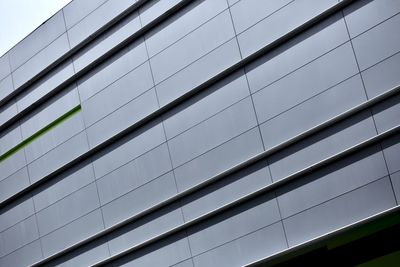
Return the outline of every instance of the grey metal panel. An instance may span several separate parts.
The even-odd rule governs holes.
[[[0,257],[2,257],[31,242],[39,238],[39,237],[35,215],[33,215],[13,226],[0,234],[0,241],[1,239],[0,249],[2,253]]]
[[[353,46],[361,71],[384,59],[392,55],[400,50],[400,35],[398,29],[400,25],[400,14],[399,14],[378,25],[352,40]]]
[[[77,45],[102,27],[111,20],[117,16],[137,1],[138,0],[109,0],[104,3],[77,23],[68,30],[69,39],[71,44],[71,49]]]
[[[380,150],[380,146],[374,146],[352,156],[330,165],[318,171],[304,177],[288,185],[277,191],[279,204],[283,218],[285,218],[329,200],[383,177],[388,175],[382,151]]]
[[[41,245],[39,240],[37,240],[6,256],[2,258],[0,258],[0,265],[2,266],[25,267],[43,258],[41,250]]]
[[[165,143],[146,153],[123,166],[97,180],[97,184],[99,193],[100,201],[102,205],[126,193],[139,187],[164,174],[172,169],[167,145]]]
[[[385,158],[388,168],[390,174],[400,170],[400,135],[396,135],[382,142],[383,151],[384,151]]]
[[[26,161],[24,153],[24,149],[21,149],[14,154],[2,161],[0,165],[0,181],[6,178],[20,169],[26,165]]]
[[[7,206],[1,209],[0,214],[1,214],[0,219],[0,232],[1,232],[17,223],[34,214],[34,207],[33,202],[31,198],[26,197],[21,199],[21,198]]]
[[[357,75],[339,84],[324,92],[313,97],[260,125],[260,129],[262,134],[264,145],[266,149],[270,148],[291,138],[317,125],[342,113],[366,100],[366,96],[360,76]]]
[[[128,162],[146,152],[166,141],[163,130],[162,123],[156,123],[148,125],[134,132],[120,141],[114,144],[109,148],[107,149],[93,160],[93,164],[96,178],[100,177],[106,174]]]
[[[334,125],[334,126],[320,132],[296,144],[273,155],[269,159],[271,172],[273,180],[276,181],[326,158],[342,151],[358,143],[376,135],[376,131],[374,123],[369,111],[366,111],[355,116]]]
[[[13,72],[14,86],[17,88],[23,84],[28,81],[63,55],[69,50],[69,45],[67,35],[67,33],[65,33],[59,37],[45,48],[35,55]]]
[[[393,56],[362,72],[362,75],[369,99],[400,84],[400,53],[398,53]]]
[[[14,100],[12,100],[5,105],[1,107],[0,108],[0,125],[4,124],[4,123],[10,119],[18,113],[17,106]]]
[[[229,5],[230,6],[234,5],[236,3],[240,1],[238,0],[227,0],[227,1]]]
[[[28,88],[21,94],[17,96],[17,102],[18,110],[20,111],[24,110],[31,105],[48,93],[50,92],[63,82],[70,78],[74,74],[74,70],[72,65],[72,61],[68,60],[67,61],[59,65],[54,69],[50,71],[47,75],[43,77]]]
[[[52,179],[52,181],[50,184],[46,184],[38,188],[34,193],[33,199],[35,204],[35,207],[37,212],[41,210],[62,199],[70,194],[94,181],[94,177],[93,168],[91,164],[87,164],[83,165],[81,164]]]
[[[80,104],[78,92],[76,88],[72,87],[64,92],[60,95],[48,102],[43,106],[39,109],[31,113],[21,121],[21,129],[22,135],[24,139],[28,138],[66,113]]]
[[[63,249],[79,241],[83,240],[92,235],[104,229],[100,208],[94,211],[53,232],[52,233],[41,238],[44,256],[46,257]]]
[[[218,0],[208,1],[203,0],[199,1],[196,1],[179,12],[169,19],[158,26],[146,35],[146,41],[150,57],[154,56],[156,54],[183,37],[222,11],[227,8],[226,0]]]
[[[9,53],[6,53],[0,57],[0,80],[1,80],[10,74],[11,72],[9,60]]]
[[[338,48],[310,63],[287,76],[263,89],[253,95],[254,102],[259,122],[263,122],[276,116],[294,106],[350,77],[358,72],[354,55],[350,43],[346,43]]]
[[[286,6],[242,33],[238,35],[238,39],[241,50],[244,57],[250,55],[269,43],[277,39],[281,36],[319,14],[330,7],[337,3],[337,0],[325,0],[316,2],[307,0],[297,0]],[[264,33],[268,32],[268,34]]]
[[[70,267],[83,266],[90,266],[94,264],[99,261],[106,259],[110,256],[108,246],[104,239],[98,239],[80,247],[72,252],[73,253],[68,253],[58,258],[53,261],[46,263],[46,266]]]
[[[251,99],[248,97],[214,116],[188,130],[168,141],[171,154],[172,163],[174,167],[179,166],[188,161],[202,154],[232,138],[244,132],[257,125],[257,123]]]
[[[108,242],[111,254],[114,255],[123,251],[131,247],[139,244],[151,238],[163,233],[180,225],[183,224],[182,214],[179,205],[175,204],[171,206],[158,211],[137,221],[115,231],[109,238]]]
[[[324,234],[382,211],[392,207],[396,205],[393,193],[388,176],[363,187],[303,212],[284,220],[284,224],[289,244],[289,246],[293,246]]]
[[[11,93],[14,91],[13,83],[11,74],[9,75],[4,78],[5,79],[0,80],[0,100],[2,100],[6,97]]]
[[[255,191],[258,189],[271,183],[271,179],[268,168],[265,162],[260,162],[236,173],[224,178],[217,182],[210,185],[203,189],[193,193],[181,200],[182,206],[182,210],[185,221],[189,221],[214,210],[237,199]]]
[[[189,260],[186,260],[177,264],[171,266],[174,267],[194,267],[192,259],[187,259]]]
[[[398,204],[400,200],[400,172],[396,172],[396,173],[390,175],[391,180],[393,185],[393,187],[397,201]]]
[[[81,113],[79,113],[73,115],[73,116],[62,122],[62,124],[58,125],[36,139],[25,147],[25,152],[28,164],[43,155],[72,137],[82,131],[85,127]]]
[[[95,183],[91,183],[68,196],[38,212],[37,213],[37,217],[39,230],[41,237],[64,225],[92,211],[100,206],[99,200],[98,198],[96,185]]]
[[[200,182],[205,180],[245,160],[254,155],[263,151],[261,139],[258,128],[255,128],[235,138],[189,162],[179,167],[174,170],[177,182],[178,190],[181,191],[189,188]]]
[[[22,141],[21,130],[18,124],[4,130],[4,131],[0,133],[0,155],[2,155],[17,145]]]
[[[269,16],[293,0],[275,0],[271,1],[257,0],[243,0],[231,7],[232,19],[235,26],[236,31],[238,34],[242,32],[264,18]]]
[[[0,201],[3,201],[14,195],[16,193],[20,191],[30,185],[29,177],[28,172],[26,167],[24,167],[8,177],[0,181]]]
[[[145,4],[139,9],[141,24],[142,22],[142,27],[148,24],[178,3],[182,1],[180,0],[157,0],[155,1],[150,1]]]
[[[102,207],[103,214],[106,227],[109,227],[158,203],[176,194],[176,187],[173,173],[170,172],[138,188],[107,204]]]
[[[139,17],[136,11],[125,18],[117,24],[107,31],[95,39],[89,44],[83,48],[76,54],[73,57],[75,69],[77,71],[81,70],[102,55],[131,35],[136,32],[141,28]]]
[[[90,126],[97,121],[139,96],[149,89],[154,86],[151,75],[151,71],[148,62],[146,62],[123,77],[82,103],[82,108],[85,119],[86,125]]]
[[[195,62],[156,86],[158,96],[161,105],[164,105],[194,88],[212,77],[216,74],[224,70],[240,60],[240,55],[236,40],[232,38],[232,40],[219,47]]]
[[[113,266],[121,266],[144,267],[151,266],[166,267],[178,263],[191,257],[190,249],[185,233],[180,233],[176,235],[163,240],[142,250],[132,254],[120,259],[113,263]]]
[[[155,89],[151,89],[145,93],[109,115],[91,126],[87,130],[90,148],[99,144],[113,136],[124,130],[141,119],[158,109],[158,103],[156,94]]]
[[[214,266],[216,262],[221,267],[227,267],[242,266],[271,255],[287,248],[284,231],[281,222],[279,222],[272,225],[240,238],[207,252],[193,258],[194,266],[205,266]]]
[[[191,98],[165,114],[164,117],[164,123],[167,139],[169,139],[186,130],[217,113],[235,103],[241,99],[249,95],[249,92],[243,70],[237,72],[203,91],[199,94]]]
[[[278,47],[271,52],[252,62],[246,68],[246,74],[248,78],[251,91],[255,92],[274,82],[307,63],[314,60],[343,43],[349,40],[345,23],[340,13],[328,18],[317,24],[308,30]]]
[[[380,103],[372,108],[372,111],[377,130],[380,133],[390,129],[396,126],[400,125],[400,94],[390,97],[390,98]]]
[[[60,228],[42,238],[45,256],[49,255],[104,229],[101,212],[104,211],[107,227],[138,213],[176,194],[176,186],[171,168],[165,135],[173,141],[185,138],[172,147],[175,165],[188,162],[175,170],[180,192],[264,150],[258,128],[248,129],[256,125],[250,98],[246,78],[241,70],[163,115],[161,119],[142,127],[93,158],[101,201],[103,209],[78,211],[88,204],[85,193],[77,205],[64,207],[60,216],[46,216],[46,221],[58,219]],[[361,81],[356,66],[350,45],[346,44],[327,55],[317,58],[348,39],[342,19],[338,13],[246,68],[253,93],[305,64],[310,63],[267,88],[264,99],[258,99],[257,112],[277,102],[275,109],[267,116],[268,122],[261,126],[266,149],[314,126],[365,100]],[[55,149],[51,149],[84,128],[80,116],[85,116],[90,125],[100,126],[91,128],[97,143],[127,127],[158,107],[147,60],[146,50],[142,42],[136,52],[130,51],[139,41],[104,64],[82,79],[80,89],[84,98],[83,113],[71,118],[25,149],[29,162],[35,159],[29,167],[34,182],[89,149],[84,132]],[[234,39],[211,52],[213,39],[201,45],[196,34],[219,18],[225,16],[227,25],[231,24],[227,11],[223,11],[232,0],[196,1],[147,34],[149,44],[153,42],[154,53],[167,49],[152,60],[172,51],[167,69],[158,64],[161,80],[185,66],[189,65],[157,86],[162,106],[240,60],[239,50]],[[174,206],[152,214],[121,229],[107,245],[105,238],[98,243],[92,243],[62,257],[58,262],[67,266],[90,265],[109,256],[108,244],[114,254],[183,223],[182,215],[191,220],[270,183],[267,161],[262,160],[258,165],[227,177],[185,198]],[[194,242],[195,262],[197,266],[243,265],[286,248],[284,231],[281,223],[257,230],[280,219],[274,198],[274,210],[270,213],[263,203],[258,206],[247,204],[248,209],[239,214],[239,207],[226,213],[222,223],[215,218],[204,223],[196,234],[198,242]],[[331,164],[332,172],[290,191],[286,217],[325,201],[331,202],[362,189],[355,189],[387,174],[380,151],[351,165],[344,164],[343,169]],[[369,117],[353,127],[348,124],[337,124],[328,131],[305,141],[300,149],[310,151],[306,156],[296,156],[296,149],[290,148],[296,158],[285,165],[285,171],[308,165],[313,160],[325,156],[375,134],[373,121]],[[64,175],[55,177],[32,192],[37,209],[41,212],[66,201],[90,186],[95,187],[92,166],[85,163]],[[154,266],[180,264],[194,265],[185,232],[126,256],[115,264]],[[71,63],[69,62],[34,84],[0,115],[5,120],[28,106],[73,74]],[[80,52],[81,68],[139,27],[133,14]],[[281,27],[271,27],[258,31],[258,39],[279,37],[290,29],[323,10],[322,5],[331,6],[327,0],[305,5],[309,11],[293,7],[293,16],[285,9],[304,0],[297,0],[253,28],[281,12],[286,21]],[[0,164],[0,186],[6,197],[30,184],[26,167],[19,164],[18,159],[23,159],[23,151]],[[398,83],[398,63],[396,55],[363,73],[368,92],[381,92]],[[372,109],[379,133],[398,124],[399,110],[398,98],[393,97]],[[0,226],[18,228],[34,212],[17,211],[17,201],[14,208],[1,211]],[[376,207],[376,198],[381,203],[390,198],[391,191],[384,189],[378,197],[372,191],[364,194],[361,201],[349,213],[365,212]],[[399,143],[397,137],[382,142],[386,161],[391,172],[399,169]],[[140,9],[145,24],[178,1],[152,1]],[[87,28],[81,30],[91,32],[116,15],[103,15],[114,12],[103,8],[96,15],[86,18]],[[239,24],[244,29],[269,14],[259,7]],[[345,129],[336,142],[313,148],[313,144],[323,141],[317,139],[338,134],[340,126]],[[19,254],[30,244],[9,255],[16,263],[8,261],[0,264],[15,266],[24,260],[16,258],[30,256]],[[326,224],[341,220],[341,210],[332,209],[335,217]],[[18,237],[9,244],[9,250],[24,243]],[[232,11],[249,2],[243,0],[234,3]],[[45,114],[56,117],[56,112],[46,109]],[[217,23],[211,31],[222,28],[222,23]],[[203,233],[210,229],[214,229],[209,238]],[[221,30],[218,38],[230,32]],[[194,48],[187,57],[181,54]],[[161,124],[163,119],[166,127],[166,135]],[[142,12],[151,5],[150,13]],[[383,20],[379,9],[376,16]],[[374,53],[385,49],[381,46]],[[302,177],[303,182],[312,178]],[[289,89],[298,87],[298,92]],[[95,196],[94,188],[90,195]]]
[[[33,56],[52,42],[58,37],[66,31],[63,15],[62,11],[59,11],[55,14],[13,47],[9,52],[11,69],[14,70],[16,69]]]
[[[107,1],[108,0],[93,0],[89,1],[85,0],[75,0],[73,1],[72,1],[63,8],[63,10],[65,18],[66,25],[68,29],[75,24],[85,17],[90,13],[97,8],[103,3]]]
[[[114,82],[123,76],[128,72],[141,64],[147,60],[147,55],[145,46],[143,40],[139,38],[139,40],[112,56],[112,57],[100,65],[91,72],[78,81],[78,85],[81,101],[84,101],[107,86]]]
[[[192,253],[194,256],[202,253],[240,237],[255,231],[261,228],[274,223],[280,220],[280,215],[276,199],[274,198],[275,194],[269,194],[248,202],[244,204],[210,219],[193,227],[188,230],[188,237]]]
[[[31,163],[28,166],[30,177],[32,183],[38,181],[43,177],[48,174],[65,164],[69,162],[81,154],[87,151],[89,147],[88,148],[87,138],[85,132],[80,133],[44,155]]]
[[[394,15],[400,11],[400,3],[396,0],[361,0],[353,3],[349,6],[344,9],[344,13],[351,37],[354,37],[383,21],[388,18]]]
[[[204,24],[161,52],[150,59],[155,82],[157,84],[169,77],[219,46],[235,36],[235,35],[229,11],[225,11]]]

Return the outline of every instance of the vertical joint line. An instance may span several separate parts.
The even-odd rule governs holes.
[[[346,28],[355,59],[364,90],[365,94],[368,100],[368,95],[366,89],[366,88],[363,77],[362,76],[361,71],[355,50],[353,44],[352,40],[353,40],[350,35],[349,29],[347,23],[344,12],[343,10],[341,11]],[[398,203],[393,183],[391,177],[384,151],[382,144],[382,142],[379,142],[379,147],[381,150],[382,155],[384,160],[386,169],[389,177],[389,180],[392,190],[396,203]],[[375,119],[375,118],[372,111],[372,107],[370,107],[369,109],[368,107],[369,112],[375,127],[376,134],[380,134],[379,133]]]
[[[354,46],[352,41],[353,39],[350,34],[349,30],[345,16],[344,12],[342,9],[341,12],[343,18],[347,33],[353,53],[356,63],[359,74],[361,79],[365,94],[368,100],[368,96],[365,85],[363,78],[361,74],[361,70],[359,64],[356,53],[355,52]]]
[[[97,181],[93,164],[92,158],[88,158],[88,163],[89,165],[90,163],[93,174],[94,182],[96,188],[96,192],[98,197],[99,204],[99,208],[101,215],[104,229],[106,228],[102,206],[98,188]],[[83,115],[82,116],[82,120],[84,128],[84,130],[83,130],[85,134],[88,146],[89,148],[90,144],[87,132],[87,127],[86,122]],[[70,49],[71,49],[71,46],[68,32],[65,17],[65,15],[62,8],[62,12],[64,21],[64,26],[65,24],[67,38]],[[82,101],[79,90],[77,81],[74,82],[76,88],[81,107],[82,107]],[[71,62],[73,69],[74,73],[76,73],[75,66],[74,67],[73,57],[71,57]],[[109,247],[109,243],[110,242],[106,241],[109,254],[110,255],[111,255],[111,251]]]
[[[281,210],[278,199],[276,190],[274,193],[277,204],[279,214],[281,219],[280,221],[281,221],[284,234],[286,243],[288,248],[289,248],[289,246],[286,230],[284,224],[282,215]],[[271,178],[272,180],[272,177]]]
[[[246,81],[249,92],[249,95],[252,103],[253,109],[255,116],[257,124],[257,126],[260,136],[263,148],[264,152],[265,151],[265,147],[261,132],[259,125],[259,121],[255,107],[254,102],[250,88],[250,86],[247,75],[245,65],[243,68],[243,71]],[[231,6],[230,8],[228,0],[226,0],[228,6],[228,10],[230,15],[231,21],[235,36],[236,41],[240,55],[241,59],[243,59],[243,57],[240,46],[238,41],[237,34],[233,19],[231,11]]]
[[[62,8],[61,12],[62,11],[63,18],[66,31],[65,31],[68,43],[70,50],[72,49],[71,45],[68,31],[65,18],[64,10]],[[72,65],[74,73],[76,73],[76,70],[74,64],[73,56],[70,57],[70,58]],[[77,82],[75,82],[75,83],[77,87]]]
[[[15,86],[15,84],[13,76],[13,72],[11,64],[10,55],[7,51],[7,56],[8,64],[10,69],[10,73],[11,81],[12,81],[13,91],[16,89]],[[16,105],[17,112],[19,112],[18,107],[18,105]]]
[[[94,183],[96,188],[96,191],[99,203],[99,208],[101,215],[104,229],[106,228],[102,206],[98,188],[97,181],[95,174],[95,170],[93,164],[93,162],[91,156],[88,160],[88,164],[90,164],[93,172]],[[90,144],[87,132],[87,128],[85,120],[83,114],[82,116],[82,120],[84,127],[84,131],[86,138],[88,146],[89,148]],[[64,18],[64,23],[66,30],[66,34],[68,42],[70,48],[71,50],[71,45],[70,41],[67,27],[64,13],[62,8],[63,20]],[[79,90],[77,81],[74,82],[76,88],[81,107],[82,105],[82,101]],[[75,69],[73,57],[71,57],[71,62],[73,69],[74,73],[76,73],[76,69]],[[110,249],[108,240],[106,240],[107,247],[109,255],[110,257],[111,255],[111,251]]]
[[[165,138],[165,143],[167,147],[168,154],[172,172],[176,189],[176,192],[179,193],[179,192],[176,179],[175,172],[173,164],[167,136],[164,124],[164,116],[163,114],[160,118]],[[148,62],[154,87],[156,98],[159,108],[161,107],[159,100],[158,93],[157,95],[156,85],[150,60],[150,58],[146,41],[146,37],[144,35],[143,40],[145,46],[146,52],[148,58]],[[179,204],[179,208],[181,212],[182,220],[185,222],[184,214],[183,213],[181,200],[178,201]],[[140,23],[142,27],[143,27],[141,19],[139,9],[138,14]],[[185,230],[187,241],[190,243],[188,237],[187,233]],[[191,249],[190,251],[191,255],[192,255]],[[190,248],[190,244],[189,245],[189,249]]]
[[[38,238],[39,242],[42,255],[43,258],[44,256],[42,241],[42,238],[40,234],[38,223],[37,214],[35,203],[33,197],[34,196],[31,196],[34,212],[35,219],[37,231],[38,231]],[[29,176],[29,173],[28,174]]]
[[[175,175],[174,167],[173,164],[171,154],[165,129],[163,116],[161,116],[160,119],[166,141],[165,141],[167,148],[172,172],[177,193],[179,192]],[[158,105],[159,109],[161,106],[159,100],[158,93],[157,95],[156,85],[152,68],[149,54],[145,36],[143,36],[143,41],[145,46],[146,52],[148,58],[148,62],[154,87],[153,87],[155,92],[156,98]],[[142,27],[143,27],[139,11],[138,12],[139,20]],[[181,208],[180,208],[183,221],[184,219],[183,212]]]

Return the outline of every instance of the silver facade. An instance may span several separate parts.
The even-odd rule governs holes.
[[[202,1],[172,0],[74,0],[0,58],[0,156],[79,105],[81,110],[46,132],[0,163],[0,266],[86,266],[95,264],[117,266],[244,266],[397,206],[400,195],[400,147],[398,130],[400,123],[400,0],[321,1],[301,0],[206,0]]]

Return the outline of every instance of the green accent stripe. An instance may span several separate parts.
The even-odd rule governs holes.
[[[77,113],[81,111],[81,106],[79,105],[74,108],[55,120],[26,139],[0,156],[0,162],[1,162],[12,156],[12,155],[16,153],[43,135],[59,125],[63,122],[71,117]]]

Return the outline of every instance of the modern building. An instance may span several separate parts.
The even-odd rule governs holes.
[[[207,266],[390,266],[399,262],[400,143],[400,0],[194,0],[74,0],[0,58],[0,266],[159,266],[192,267]]]

